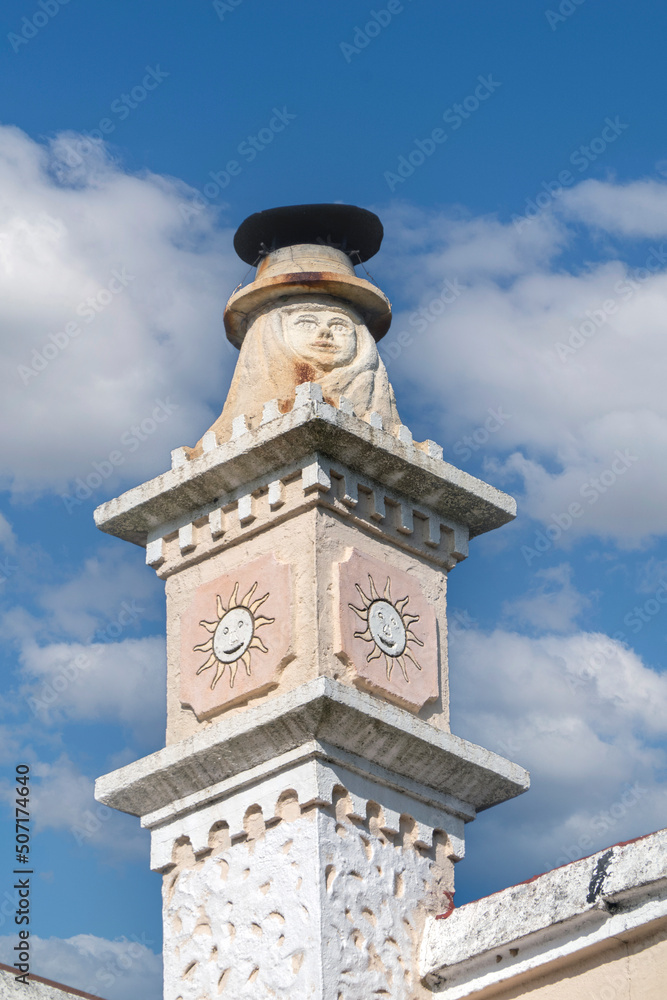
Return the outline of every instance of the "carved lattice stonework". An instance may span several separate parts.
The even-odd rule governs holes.
[[[248,842],[213,849],[209,856],[196,862],[187,845],[175,854],[176,868],[165,876],[165,1000],[201,1000],[203,996],[247,1000],[269,997],[302,1000],[316,996],[326,1000],[366,1000],[369,996],[411,1000],[419,993],[416,956],[422,907],[433,881],[433,862],[420,852],[391,843],[378,827],[382,821],[361,825],[319,809],[265,830],[260,815],[248,817]]]
[[[437,698],[439,692],[437,634],[435,615],[415,578],[404,572],[354,550],[349,559],[339,565],[340,658],[354,666],[358,685],[381,694],[409,709],[418,711],[427,702]]]
[[[260,558],[227,575],[202,585],[195,591],[188,609],[182,617],[181,644],[181,703],[193,708],[199,719],[204,718],[232,704],[277,685],[281,667],[286,663],[291,637],[289,582],[289,567],[276,561],[272,555]]]

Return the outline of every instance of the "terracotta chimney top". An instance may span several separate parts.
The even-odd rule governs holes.
[[[316,204],[275,208],[253,214],[244,221],[235,234],[234,246],[242,261],[257,267],[256,280],[234,292],[228,301],[224,318],[228,339],[238,347],[242,344],[250,317],[269,302],[281,300],[287,296],[321,294],[343,299],[358,309],[376,342],[388,331],[391,320],[391,303],[376,285],[355,275],[354,264],[368,260],[379,250],[383,236],[383,227],[378,217],[371,212],[354,206],[335,204]]]

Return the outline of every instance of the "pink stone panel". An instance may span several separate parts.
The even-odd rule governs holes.
[[[199,719],[203,719],[253,695],[266,691],[278,683],[280,671],[288,661],[291,641],[290,567],[277,561],[273,555],[267,555],[197,588],[187,609],[181,617],[181,648],[180,693],[181,704],[192,707]]]
[[[439,672],[436,616],[415,577],[353,549],[350,559],[339,564],[340,658],[354,667],[357,677],[356,684],[414,711],[419,711],[426,702],[436,699],[439,693]]]

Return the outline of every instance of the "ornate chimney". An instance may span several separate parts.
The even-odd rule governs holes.
[[[513,499],[442,460],[442,449],[431,441],[416,444],[400,416],[376,343],[390,326],[391,305],[380,289],[355,274],[354,267],[380,248],[383,227],[375,215],[349,205],[312,205],[262,211],[243,222],[234,239],[238,255],[258,268],[254,282],[233,292],[224,315],[227,336],[241,351],[223,413],[194,448],[176,448],[170,471],[97,508],[96,523],[102,530],[146,547],[146,561],[165,582],[167,601],[168,699],[166,748],[97,780],[98,801],[140,817],[152,835],[152,866],[164,879],[165,1000],[201,1000],[209,997],[349,1000],[373,996],[411,999],[421,993],[416,959],[426,915],[449,909],[456,863],[464,854],[464,827],[480,811],[525,791],[529,779],[524,769],[449,732],[446,595],[448,573],[468,554],[468,539],[513,519]]]

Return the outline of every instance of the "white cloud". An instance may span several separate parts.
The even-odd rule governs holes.
[[[31,805],[37,831],[48,829],[68,832],[77,848],[94,847],[103,851],[107,862],[131,859],[147,865],[149,850],[149,833],[139,827],[139,819],[116,811],[97,802],[94,797],[94,779],[82,773],[65,754],[53,762],[37,762],[32,765]]]
[[[117,548],[100,550],[97,554],[86,559],[82,566],[64,583],[44,587],[39,594],[39,602],[47,613],[43,626],[47,633],[89,641],[94,638],[108,642],[155,618],[163,598],[163,586],[144,562],[119,544]]]
[[[233,256],[229,231],[214,229],[215,209],[206,210],[185,221],[180,207],[192,193],[182,182],[146,173],[133,177],[111,160],[100,146],[77,167],[68,167],[61,138],[42,146],[14,127],[0,127],[0,354],[7,379],[0,405],[4,435],[5,484],[17,491],[39,489],[70,490],[67,484],[106,468],[110,452],[119,452],[118,473],[102,474],[107,492],[116,487],[119,475],[136,480],[165,469],[170,449],[181,443],[193,443],[220,409],[225,379],[235,352],[227,352],[222,324],[223,306],[243,267]],[[152,416],[161,401],[166,402],[157,419]]]
[[[623,185],[590,180],[567,191],[542,215],[520,227],[489,217],[471,217],[460,209],[428,214],[402,202],[382,211],[388,235],[381,263],[393,288],[415,304],[415,311],[398,313],[383,348],[400,393],[418,384],[420,405],[456,463],[464,453],[454,445],[484,423],[491,407],[511,415],[476,456],[517,455],[496,470],[511,490],[521,481],[525,495],[522,509],[545,524],[577,502],[583,509],[563,541],[594,533],[632,547],[664,531],[660,471],[667,459],[667,399],[663,388],[664,316],[667,310],[667,256],[661,245],[646,250],[647,268],[638,272],[621,249],[596,263],[564,265],[562,251],[576,251],[575,221],[610,236],[659,238],[667,227],[667,184],[649,180]],[[191,193],[181,181],[149,174],[130,176],[98,146],[76,167],[68,167],[63,136],[41,146],[13,127],[0,128],[0,178],[6,198],[0,205],[0,355],[11,377],[2,398],[6,427],[21,426],[22,435],[6,435],[5,460],[13,490],[53,489],[65,494],[69,510],[91,495],[101,501],[118,490],[121,481],[139,481],[166,468],[171,447],[194,442],[220,408],[235,354],[227,349],[221,319],[225,301],[242,271],[231,250],[231,231],[217,228],[214,208],[183,219],[182,205]],[[89,323],[84,300],[108,287],[112,272],[124,269],[132,278]],[[591,499],[593,484],[629,448],[639,459],[611,488]],[[51,359],[37,376],[26,376],[26,370],[48,342]],[[52,343],[69,321],[82,329],[62,350]],[[443,301],[445,279],[458,290]]]
[[[80,934],[67,939],[51,937],[46,939],[31,934],[30,942],[32,955],[31,971],[40,976],[109,1000],[162,1000],[162,957],[151,949],[152,942],[144,938],[112,941],[89,934]],[[0,938],[0,957],[6,964],[13,965],[16,937],[4,936]]]
[[[528,595],[503,604],[503,613],[508,618],[543,631],[567,632],[572,629],[576,620],[590,607],[591,601],[572,585],[572,567],[566,563],[560,565],[539,570],[535,574],[537,582],[536,586]]]
[[[140,639],[128,639],[118,642],[85,644],[75,643],[53,643],[42,647],[28,638],[23,644],[20,656],[25,682],[19,692],[36,716],[44,722],[57,724],[66,721],[97,721],[114,722],[129,727],[141,745],[162,745],[164,735],[166,674],[165,669],[165,643],[163,637],[148,637]]]
[[[470,861],[489,871],[502,870],[505,883],[521,857],[521,872],[545,870],[605,846],[664,826],[667,790],[659,781],[667,759],[664,744],[667,714],[667,675],[649,669],[635,652],[602,634],[581,632],[566,636],[548,635],[536,639],[499,629],[489,633],[473,629],[455,631],[451,641],[452,731],[527,766],[531,772],[531,790],[520,800],[506,804],[497,816],[480,817],[486,843],[494,842],[492,855]]]
[[[381,346],[391,378],[397,383],[399,408],[404,397],[420,401],[412,404],[433,427],[430,435],[446,443],[445,457],[462,466],[474,453],[477,458],[513,454],[510,460],[487,470],[511,491],[521,482],[524,494],[520,509],[546,524],[576,503],[581,508],[563,542],[593,533],[627,546],[636,546],[664,531],[663,470],[667,461],[667,396],[664,391],[664,317],[667,313],[667,247],[644,251],[651,266],[639,271],[629,260],[627,247],[605,251],[610,258],[575,266],[578,234],[558,214],[560,202],[522,229],[493,219],[453,219],[401,207],[397,212],[400,237],[407,233],[405,246],[388,245],[390,275],[405,274],[404,292],[416,309],[399,313]],[[625,231],[628,191],[616,184],[595,182],[605,193],[611,212],[618,194],[617,220],[602,220],[610,232]],[[649,185],[656,214],[667,217],[667,184]],[[484,433],[489,408],[500,408],[508,415],[496,433]],[[462,441],[476,431],[484,444],[467,450]],[[459,294],[442,295],[444,280],[457,281]],[[635,456],[622,471],[618,454]],[[586,196],[581,184],[568,194]],[[397,223],[389,212],[387,226]],[[569,251],[568,265],[560,254]]]
[[[0,545],[6,552],[14,552],[16,549],[16,536],[10,523],[4,515],[0,512]]]
[[[624,184],[613,184],[593,179],[589,179],[564,192],[559,202],[566,215],[609,233],[638,238],[667,238],[667,184],[651,179],[639,180]]]

